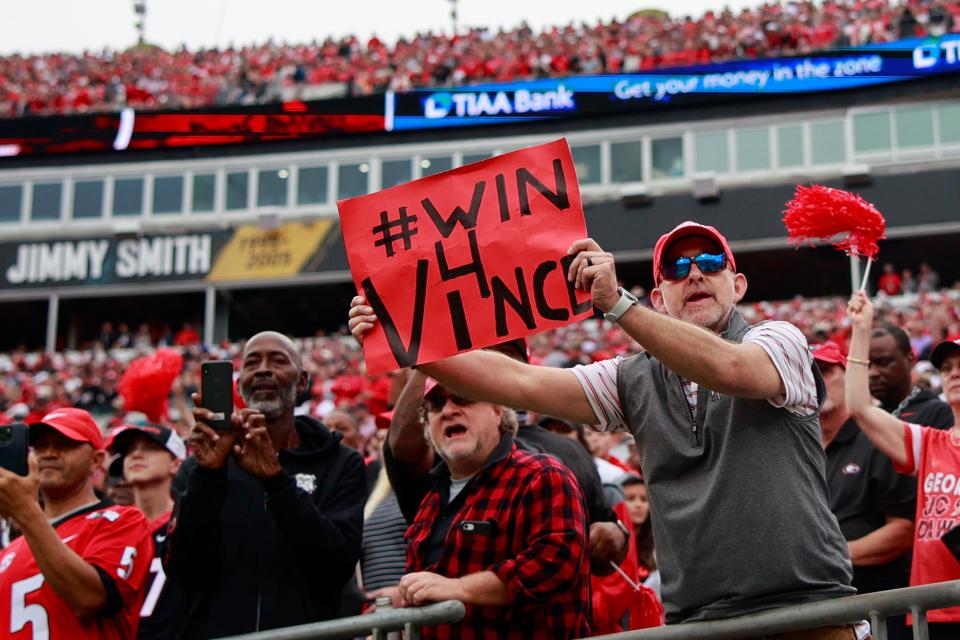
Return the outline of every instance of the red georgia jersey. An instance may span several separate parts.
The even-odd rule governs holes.
[[[136,636],[145,579],[153,556],[153,543],[145,516],[136,508],[99,504],[55,524],[56,531],[62,541],[87,562],[102,569],[114,580],[123,604],[122,608],[111,616],[97,616],[83,624],[45,580],[25,539],[21,536],[0,553],[0,637],[15,640],[133,640]]]

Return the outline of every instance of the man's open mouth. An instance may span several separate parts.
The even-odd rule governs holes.
[[[457,424],[451,425],[445,428],[443,433],[445,437],[456,437],[465,434],[467,430],[465,426]]]
[[[702,292],[696,292],[687,297],[687,302],[699,302],[699,301],[711,298],[710,294],[700,291]]]

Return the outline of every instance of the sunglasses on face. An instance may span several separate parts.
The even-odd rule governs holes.
[[[437,413],[442,411],[448,400],[453,401],[457,406],[464,407],[474,404],[477,401],[446,391],[439,391],[429,395],[428,397],[424,399],[424,403],[427,413]]]
[[[685,257],[677,258],[673,263],[664,263],[661,268],[661,277],[670,281],[676,281],[684,279],[689,275],[692,264],[696,264],[699,270],[705,274],[710,274],[717,273],[724,270],[727,266],[727,262],[725,254],[716,254],[702,253],[693,258]]]

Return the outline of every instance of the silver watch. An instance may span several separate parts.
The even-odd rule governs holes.
[[[622,288],[618,288],[620,295],[619,300],[608,312],[604,313],[604,318],[611,323],[617,323],[623,315],[630,307],[639,302],[637,298],[629,292]]]

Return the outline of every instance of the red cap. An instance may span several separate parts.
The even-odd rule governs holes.
[[[653,266],[654,284],[658,286],[660,279],[662,256],[675,241],[688,236],[700,236],[705,237],[713,241],[721,247],[731,268],[736,272],[736,266],[734,256],[725,237],[714,227],[697,223],[692,221],[685,221],[677,226],[672,230],[659,238],[654,249]]]
[[[944,360],[950,355],[960,349],[960,339],[956,340],[939,342],[933,350],[931,354],[930,360],[937,369],[941,368]]]
[[[838,344],[832,341],[828,341],[819,345],[813,349],[812,354],[813,358],[821,362],[832,364],[838,364],[845,369],[847,362],[847,358],[840,348]]]
[[[33,440],[36,427],[45,426],[53,429],[72,440],[89,443],[97,450],[104,449],[103,436],[100,427],[94,420],[89,412],[76,408],[62,408],[49,413],[42,418],[39,422],[31,424],[31,443]]]

